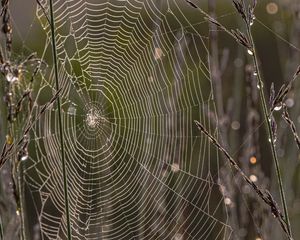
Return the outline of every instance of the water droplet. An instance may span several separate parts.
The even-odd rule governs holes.
[[[262,89],[264,86],[263,82],[259,82],[261,83],[257,82],[257,87],[258,89]]]
[[[12,83],[18,80],[17,76],[16,78],[12,73],[7,73],[6,76],[6,80],[11,83]]]
[[[273,137],[273,143],[276,143],[277,139],[276,137]],[[269,140],[267,141],[272,142],[272,139],[270,138],[267,139]]]
[[[256,71],[254,71],[253,74],[255,76],[257,76],[258,75]]]
[[[230,198],[226,197],[224,200],[225,205],[231,205],[232,202]]]
[[[276,111],[280,111],[282,108],[282,104],[275,106],[274,109]]]
[[[19,216],[20,214],[20,212],[17,208],[16,213],[16,215]]]
[[[25,161],[30,157],[27,155],[28,154],[24,155],[21,157],[21,161]]]
[[[72,115],[76,115],[76,108],[72,103],[69,107],[67,113],[68,111],[68,114]]]
[[[175,173],[179,172],[180,168],[178,163],[173,163],[171,166],[171,171]]]
[[[249,48],[247,51],[248,54],[252,56],[253,54],[253,50],[252,52]]]

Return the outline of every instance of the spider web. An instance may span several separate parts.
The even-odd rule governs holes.
[[[207,24],[195,24],[199,17],[182,0],[162,1],[113,0],[109,1],[87,0],[55,0],[54,9],[61,94],[63,125],[72,235],[76,239],[228,239],[232,229],[226,224],[226,210],[218,181],[218,155],[207,139],[199,133],[194,124],[195,118],[204,124],[211,133],[216,129],[209,116],[215,112],[208,66]],[[26,162],[25,180],[32,198],[42,239],[66,239],[67,234],[57,104],[52,104],[33,127],[30,145],[31,158]],[[35,112],[39,113],[43,105],[56,93],[54,73],[51,69],[44,76],[36,93]],[[37,13],[48,39],[45,45],[45,61],[51,53],[50,27],[41,9]],[[41,1],[48,12],[49,1]]]

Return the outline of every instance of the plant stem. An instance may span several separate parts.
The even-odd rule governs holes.
[[[0,140],[1,146],[3,146],[2,154],[6,147],[6,141],[5,137],[7,134],[7,130],[1,134]],[[5,86],[4,81],[1,81],[0,84],[0,95],[1,99],[3,99],[5,95]],[[0,240],[3,240],[4,232],[4,228],[2,220],[2,213],[0,217]],[[3,116],[7,116],[6,104],[1,104],[0,109],[0,115]],[[3,117],[1,118],[0,119],[0,125],[2,129],[7,129],[7,121],[5,121]],[[0,193],[1,195],[4,194],[3,185],[3,176],[1,173],[0,180],[1,178]],[[0,158],[0,165],[1,165],[1,156]],[[1,166],[0,166],[0,170],[1,170]],[[0,155],[2,155],[1,153]],[[1,45],[0,47],[1,48]],[[1,52],[1,49],[0,50]]]
[[[0,217],[0,240],[3,240],[3,227],[1,215]]]
[[[61,107],[60,98],[58,95],[57,100],[58,111],[59,127],[60,138],[61,150],[62,166],[63,176],[64,188],[65,208],[66,214],[67,228],[67,232],[68,240],[72,240],[71,231],[70,217],[69,210],[68,187],[67,175],[64,148],[64,144],[63,133],[62,124]],[[57,53],[55,35],[55,31],[53,5],[53,0],[50,0],[50,13],[51,27],[52,47],[53,57],[55,74],[56,90],[59,91],[59,83],[58,70]]]
[[[19,202],[18,204],[20,209],[17,209],[18,213],[19,212],[21,224],[21,234],[20,232],[21,238],[22,240],[26,240],[26,231],[24,217],[25,213],[25,209],[23,204],[24,196],[23,180],[24,180],[23,172],[24,170],[23,163],[21,160],[18,166],[18,180],[17,178],[18,184],[19,198]]]
[[[269,116],[270,116],[265,97],[263,87],[263,82],[261,76],[260,70],[258,64],[258,58],[256,52],[255,44],[253,38],[251,30],[251,26],[247,23],[247,31],[248,37],[252,46],[252,50],[253,56],[252,54],[254,64],[255,72],[256,70],[259,91],[262,107],[265,120],[267,123],[267,127],[272,155],[276,171],[276,174],[280,192],[281,201],[283,206],[284,214],[288,232],[292,238],[292,233],[290,223],[287,206],[282,179],[282,176],[281,176],[279,163],[275,146],[275,139],[272,130],[271,121],[270,123]]]

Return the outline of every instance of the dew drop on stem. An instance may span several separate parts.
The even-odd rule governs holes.
[[[276,111],[280,111],[282,109],[282,105],[281,104],[274,107],[275,112]]]
[[[247,53],[252,56],[253,56],[253,50],[252,52],[249,48],[247,51]]]
[[[260,89],[261,88],[258,82],[257,84],[257,88]]]
[[[263,82],[259,82],[258,80],[257,85],[258,90],[259,89],[263,88],[264,84],[263,86]]]
[[[24,154],[21,158],[21,161],[26,161],[27,160],[29,156],[26,154],[25,156]]]
[[[12,83],[18,80],[18,78],[11,73],[7,73],[6,76],[6,78],[7,82]]]

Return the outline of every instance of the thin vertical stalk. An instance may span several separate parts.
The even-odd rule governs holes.
[[[24,193],[24,186],[23,181],[24,183],[24,177],[23,172],[24,170],[23,161],[20,161],[18,168],[19,173],[18,176],[19,197],[19,205],[20,211],[18,208],[17,212],[18,211],[20,215],[21,225],[21,238],[22,240],[26,240],[27,238],[25,224],[25,208],[23,202],[25,198]]]
[[[3,145],[2,154],[4,150],[5,151],[6,144],[6,140],[5,137],[7,133],[8,132],[4,132],[1,136],[0,141],[2,147]],[[4,232],[4,228],[2,218],[2,216],[1,215],[0,217],[0,240],[3,240]],[[0,84],[0,95],[1,99],[3,99],[5,95],[4,89],[5,89],[4,81],[1,81]],[[4,104],[0,104],[0,115],[3,116],[7,116],[6,107],[6,105]],[[0,125],[2,129],[7,129],[7,121],[6,121],[2,118],[4,117],[0,118]],[[0,180],[1,180],[0,190],[0,194],[2,195],[4,190],[3,189],[3,172],[1,172]],[[1,161],[0,159],[0,163],[1,165]],[[4,136],[4,138],[1,137]],[[1,45],[0,47],[1,48]],[[1,49],[0,50],[1,52]]]
[[[0,217],[0,240],[3,240],[3,227],[1,215]]]
[[[252,48],[254,67],[257,75],[257,78],[259,91],[262,107],[265,120],[267,123],[267,127],[270,145],[273,159],[276,171],[276,174],[280,192],[281,201],[283,206],[284,214],[288,232],[292,238],[292,233],[290,223],[287,206],[285,194],[283,185],[282,176],[281,176],[279,163],[275,146],[275,139],[272,130],[272,128],[269,116],[270,116],[269,109],[267,106],[266,100],[265,98],[263,86],[263,82],[261,76],[260,69],[258,65],[258,59],[256,51],[256,49],[251,30],[251,26],[249,24],[245,24],[247,25],[247,34],[251,44]]]
[[[67,232],[68,240],[72,240],[71,231],[70,216],[69,209],[68,188],[68,181],[67,176],[66,163],[64,149],[64,144],[63,133],[62,124],[61,107],[60,98],[58,95],[57,100],[58,111],[59,127],[60,138],[61,150],[62,169],[63,173],[64,190],[65,206],[66,215],[67,227]],[[53,58],[55,75],[56,89],[58,92],[59,90],[59,81],[58,70],[57,53],[55,35],[55,26],[54,19],[53,4],[53,0],[50,0],[50,14],[51,30],[52,46]]]

